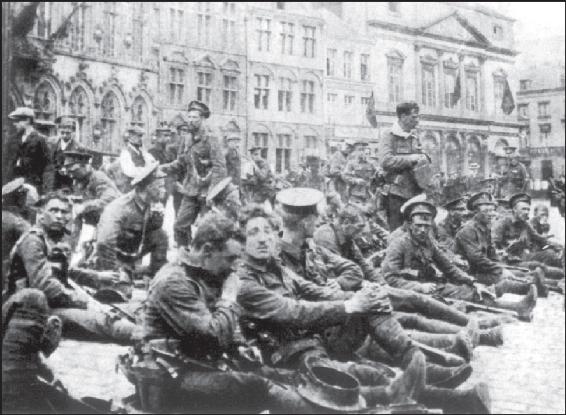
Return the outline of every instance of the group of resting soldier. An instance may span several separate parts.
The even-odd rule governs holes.
[[[34,227],[18,222],[10,254],[3,257],[3,271],[8,280],[3,295],[3,409],[7,411],[77,412],[97,411],[90,403],[70,398],[42,360],[56,349],[61,333],[85,333],[94,338],[133,346],[129,354],[119,357],[121,370],[136,387],[135,400],[127,403],[149,412],[185,411],[280,412],[303,413],[376,411],[375,407],[413,403],[450,413],[490,413],[489,387],[482,382],[467,388],[458,388],[471,376],[473,351],[477,345],[498,346],[503,343],[501,325],[517,318],[530,321],[537,299],[564,282],[563,263],[549,239],[537,233],[529,223],[530,197],[520,193],[509,199],[510,214],[496,219],[496,203],[489,192],[480,192],[465,200],[452,200],[446,205],[447,219],[436,226],[437,207],[423,196],[386,202],[387,212],[399,203],[398,219],[404,223],[390,234],[374,221],[373,211],[355,197],[324,212],[325,193],[311,188],[291,188],[277,192],[273,211],[265,207],[263,196],[234,211],[219,205],[205,213],[185,199],[197,221],[177,223],[178,247],[175,260],[167,261],[168,239],[163,229],[163,214],[154,208],[165,196],[165,173],[156,163],[140,168],[131,182],[132,190],[122,195],[106,175],[89,167],[88,154],[68,152],[63,163],[76,183],[81,184],[83,199],[77,206],[62,192],[48,193],[38,201]],[[317,365],[354,380],[355,403],[343,401],[339,395],[320,392],[306,376]],[[67,231],[73,211],[96,226],[96,240],[89,255],[69,262],[75,244]],[[18,179],[3,187],[3,208],[17,213],[26,197],[23,180]],[[150,280],[143,304],[131,302],[134,282],[141,274]],[[141,273],[137,262],[149,253],[150,266]],[[505,292],[522,296],[517,302],[502,299]],[[462,224],[463,210],[469,211],[472,219]],[[469,314],[478,308],[498,313]],[[103,293],[114,292],[118,297],[108,300]]]

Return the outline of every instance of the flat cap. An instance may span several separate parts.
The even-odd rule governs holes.
[[[33,109],[28,107],[18,107],[12,112],[8,115],[8,119],[14,120],[24,118],[30,118],[34,119],[35,118],[35,114]]]
[[[401,206],[400,211],[406,220],[412,216],[416,214],[425,214],[430,215],[434,218],[437,213],[437,208],[433,204],[428,201],[425,193],[422,193],[410,199]]]
[[[461,197],[454,199],[450,200],[443,205],[444,208],[448,210],[450,210],[456,208],[457,206],[465,203],[465,199],[462,197]]]
[[[59,125],[59,127],[66,126],[72,126],[74,129],[76,126],[75,119],[71,116],[67,115],[63,115],[56,118],[55,123]]]
[[[157,162],[147,166],[142,169],[138,175],[132,179],[131,184],[132,186],[136,186],[147,179],[156,179],[163,178],[167,176],[159,167],[159,163]]]
[[[34,122],[33,122],[37,129],[42,127],[45,128],[55,127],[56,124],[54,122],[47,120],[35,119]]]
[[[88,164],[92,157],[92,154],[90,153],[79,151],[65,151],[63,154],[64,158],[63,167],[78,163],[81,164]]]
[[[199,101],[191,101],[188,106],[188,107],[187,111],[191,111],[194,110],[199,111],[204,118],[209,118],[210,116],[210,111],[207,105]]]
[[[13,193],[17,191],[26,189],[27,190],[24,186],[25,181],[24,178],[19,177],[5,184],[2,188],[2,197]]]
[[[479,192],[472,195],[467,202],[466,206],[468,210],[473,211],[478,206],[485,204],[496,205],[492,195],[487,192]]]
[[[517,203],[521,202],[525,202],[529,204],[531,204],[531,198],[528,194],[524,193],[518,193],[513,195],[509,198],[509,205],[510,205],[512,209]]]
[[[140,136],[145,135],[145,130],[139,126],[135,125],[136,126],[132,126],[127,129],[127,132],[131,134],[140,135]]]
[[[189,128],[189,124],[187,122],[183,121],[181,122],[180,122],[176,125],[176,129],[179,130],[182,128]]]
[[[172,131],[172,130],[169,126],[163,125],[155,129],[155,132],[158,133],[171,133]]]
[[[231,177],[227,177],[218,182],[217,184],[210,188],[206,198],[208,203],[209,202],[213,200],[226,189],[227,186],[231,183],[232,179]]]
[[[257,150],[261,150],[263,148],[258,146],[253,146],[247,151],[252,152]]]
[[[306,188],[289,188],[281,191],[276,195],[276,199],[287,212],[305,216],[317,213],[317,204],[324,199],[324,194],[316,189]]]
[[[502,148],[504,149],[505,154],[509,155],[514,154],[517,148],[513,146],[506,146]]]

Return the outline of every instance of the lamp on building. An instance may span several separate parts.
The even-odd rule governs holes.
[[[102,134],[102,129],[99,123],[98,122],[93,126],[93,130],[92,137],[94,142],[97,143],[100,141]]]

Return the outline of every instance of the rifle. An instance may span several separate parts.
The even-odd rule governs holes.
[[[451,305],[456,305],[457,302],[466,306],[466,312],[477,311],[482,311],[497,314],[506,314],[514,317],[518,317],[518,314],[516,312],[509,310],[495,307],[487,306],[462,300],[455,300],[444,298],[443,300],[446,304]]]

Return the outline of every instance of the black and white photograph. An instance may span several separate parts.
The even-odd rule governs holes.
[[[565,4],[557,2],[2,2],[2,413],[23,414],[287,413],[294,414],[565,414]]]

